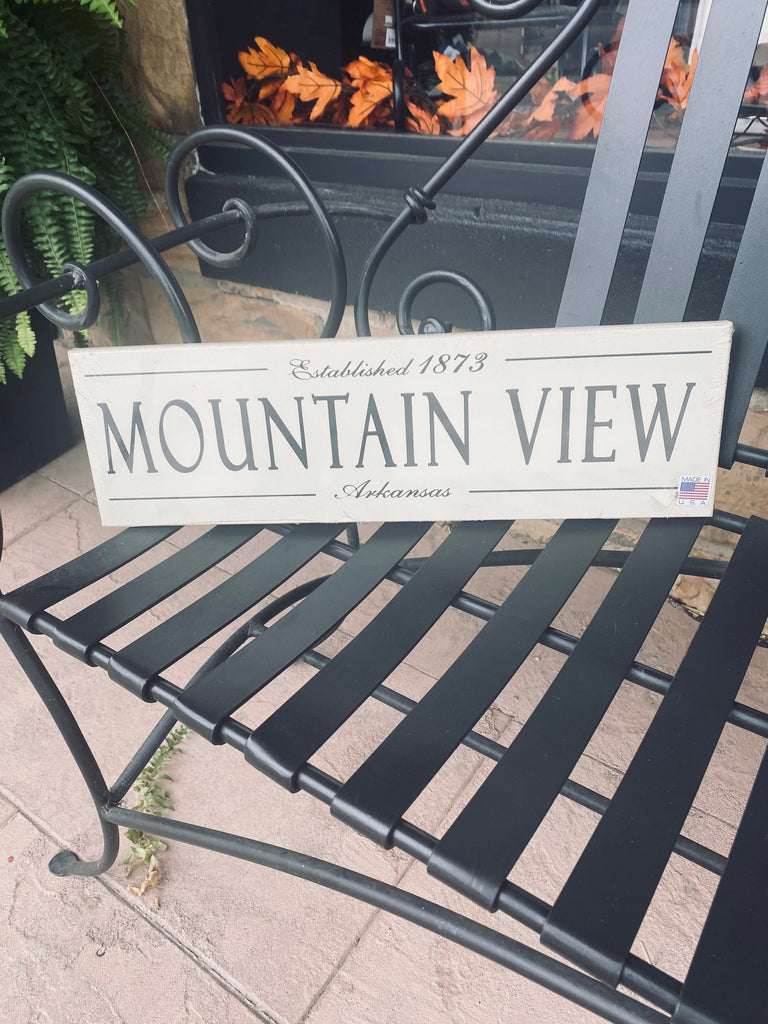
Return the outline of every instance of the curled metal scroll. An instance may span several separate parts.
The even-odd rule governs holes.
[[[101,304],[97,281],[87,268],[74,261],[68,261],[61,266],[62,274],[71,273],[73,280],[73,290],[84,290],[86,294],[86,308],[79,313],[71,315],[72,326],[68,329],[83,331],[93,325],[98,318]]]
[[[402,334],[413,334],[412,319],[412,305],[415,298],[422,290],[430,285],[440,283],[455,285],[459,287],[472,298],[480,313],[482,330],[494,330],[496,325],[493,307],[487,295],[476,283],[466,276],[455,271],[438,269],[423,273],[411,281],[404,291],[399,301],[396,314],[398,330]],[[421,322],[419,333],[445,333],[450,330],[450,325],[436,317],[430,317]]]
[[[335,336],[343,316],[347,287],[346,267],[339,237],[326,208],[306,175],[293,160],[266,140],[250,130],[233,126],[215,126],[196,131],[184,138],[174,149],[168,161],[165,176],[166,199],[171,217],[176,229],[188,224],[181,204],[179,189],[179,176],[184,161],[192,152],[209,143],[229,143],[255,149],[278,167],[298,190],[319,226],[328,256],[332,277],[331,303],[321,337]],[[231,199],[224,206],[224,210],[237,210],[245,227],[245,236],[240,246],[232,252],[221,254],[196,238],[186,241],[191,250],[202,260],[216,266],[225,267],[239,263],[251,251],[256,235],[256,211],[244,199]]]
[[[469,0],[470,6],[479,12],[490,17],[500,19],[510,19],[520,17],[532,11],[541,4],[544,0],[508,0],[504,2],[493,0]]]
[[[384,257],[397,240],[410,225],[425,223],[429,210],[435,207],[434,198],[439,192],[552,66],[587,25],[601,5],[602,0],[583,0],[569,21],[550,43],[500,99],[423,186],[409,189],[405,195],[406,206],[391,223],[367,257],[358,280],[355,303],[355,323],[358,336],[370,336],[369,307],[372,283]],[[484,13],[497,13],[505,9],[510,17],[526,13],[538,5],[539,0],[510,0],[506,3],[497,4],[487,0],[471,0],[472,6]]]
[[[193,314],[174,275],[146,237],[114,204],[94,188],[68,175],[57,172],[36,172],[24,176],[11,186],[4,201],[1,225],[9,260],[23,288],[32,288],[36,283],[25,255],[21,229],[22,208],[27,198],[39,191],[51,191],[69,196],[81,202],[112,227],[134,252],[160,286],[174,313],[183,341],[200,342],[200,336]],[[59,309],[53,302],[44,302],[36,307],[48,320],[65,330],[81,330],[92,323],[98,314],[98,289],[94,278],[88,270],[70,262],[63,269],[71,275],[74,288],[84,287],[86,294],[86,309],[75,316]]]

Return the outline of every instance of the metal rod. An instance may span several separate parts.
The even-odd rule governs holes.
[[[583,0],[567,24],[443,163],[431,178],[420,188],[410,189],[406,195],[406,206],[385,231],[366,259],[359,278],[355,303],[355,320],[358,336],[370,336],[369,312],[370,292],[373,280],[384,257],[394,243],[412,223],[425,223],[427,210],[434,207],[434,197],[439,192],[546,73],[591,20],[603,0]],[[507,6],[520,8],[521,4],[512,3]]]
[[[32,285],[0,301],[0,320],[67,294],[74,286],[74,275],[68,272],[48,281]],[[192,238],[203,236],[211,231],[234,225],[241,220],[237,211],[229,211],[204,218],[158,236],[149,242],[157,253],[161,253],[187,242]],[[85,268],[98,281],[141,261],[139,257],[132,249],[128,248],[88,264]]]
[[[84,781],[98,814],[102,833],[103,847],[101,855],[94,861],[82,861],[71,851],[63,851],[50,860],[50,870],[56,875],[97,875],[108,869],[115,861],[119,848],[119,833],[115,826],[104,819],[103,811],[109,797],[109,792],[103,775],[72,711],[41,660],[20,628],[6,619],[0,616],[0,633],[43,702],[66,744]]]
[[[135,252],[160,287],[173,313],[184,342],[200,342],[200,337],[197,325],[185,296],[169,267],[134,223],[110,200],[92,187],[68,175],[57,172],[35,172],[24,176],[14,183],[8,191],[3,204],[1,221],[8,259],[20,283],[27,288],[36,284],[25,255],[21,227],[23,206],[27,198],[40,191],[51,191],[63,194],[77,200],[95,213],[119,235]],[[78,329],[85,325],[80,319],[60,310],[52,303],[44,303],[38,308],[53,323],[66,329]],[[81,275],[89,276],[89,270],[79,267]]]
[[[326,887],[393,914],[452,941],[537,983],[616,1024],[660,1024],[668,1020],[664,1015],[548,956],[428,900],[359,873],[301,853],[237,835],[110,806],[105,812],[106,819],[116,825],[145,830],[163,839],[187,843],[273,869]]]
[[[122,801],[158,749],[175,727],[177,720],[170,711],[165,711],[160,719],[125,767],[109,791],[109,802],[117,804]]]

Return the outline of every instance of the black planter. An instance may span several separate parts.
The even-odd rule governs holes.
[[[53,342],[54,327],[34,310],[32,316],[37,342],[35,355],[28,362],[21,380],[10,374],[6,385],[0,385],[0,492],[19,480],[43,466],[70,448],[73,443]]]

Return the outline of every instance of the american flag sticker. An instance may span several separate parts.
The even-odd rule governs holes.
[[[690,506],[705,506],[709,504],[713,480],[712,476],[681,476],[677,494],[677,505]]]

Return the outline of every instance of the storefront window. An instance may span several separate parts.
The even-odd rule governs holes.
[[[346,0],[320,4],[313,0],[267,0],[258,5],[236,5],[241,11],[238,38],[222,62],[231,73],[220,83],[226,119],[234,123],[290,127],[295,125],[456,136],[467,134],[573,14],[574,3],[547,0],[522,20],[502,21],[476,14],[469,0]],[[625,0],[614,0],[602,7],[590,26],[496,133],[499,138],[588,141],[597,138],[623,24]],[[648,144],[666,146],[675,138],[686,107],[711,0],[688,0],[682,3],[662,75]],[[763,147],[768,137],[768,18],[761,36],[733,144]]]

